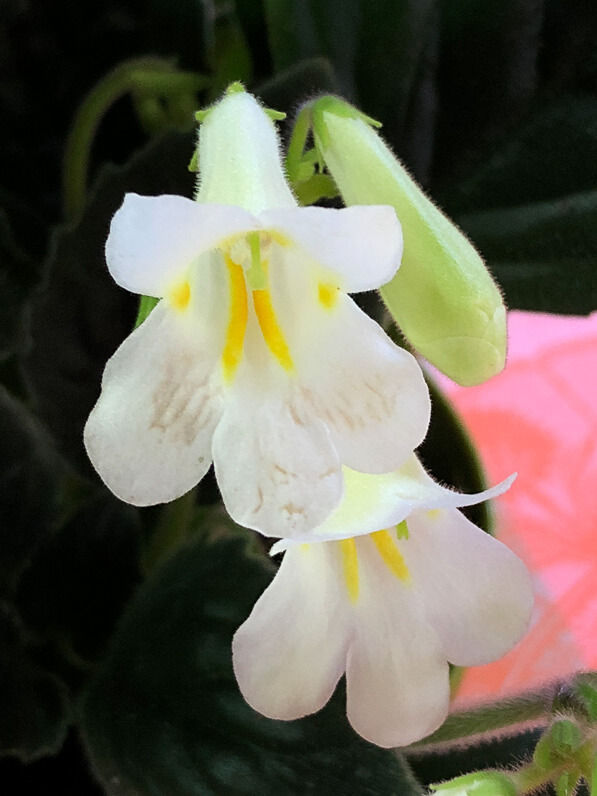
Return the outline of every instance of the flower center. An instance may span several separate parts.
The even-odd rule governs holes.
[[[370,534],[372,540],[383,561],[393,575],[405,584],[409,583],[411,579],[410,573],[391,531],[384,529]],[[356,603],[359,597],[359,566],[357,548],[357,541],[354,537],[339,541],[342,560],[343,572],[348,593],[351,602]],[[402,528],[399,526],[395,535],[399,538],[404,538]]]
[[[272,240],[270,235],[258,232],[251,232],[242,238],[235,241],[224,256],[229,278],[230,304],[230,314],[222,357],[224,379],[228,384],[232,381],[242,358],[248,315],[248,306],[247,283],[251,289],[253,307],[265,343],[270,352],[282,368],[291,373],[294,369],[294,364],[285,338],[274,309],[269,286],[268,261],[267,257]]]

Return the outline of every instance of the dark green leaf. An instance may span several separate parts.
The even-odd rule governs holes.
[[[104,262],[104,247],[111,217],[120,205],[127,190],[149,195],[165,193],[191,195],[193,177],[186,169],[195,144],[193,134],[171,133],[149,145],[122,168],[108,167],[101,174],[92,197],[80,219],[75,225],[62,227],[55,234],[47,268],[46,283],[34,300],[31,323],[32,347],[25,364],[25,375],[33,395],[36,409],[57,439],[61,449],[76,466],[86,472],[91,472],[82,444],[82,432],[85,421],[99,394],[101,376],[106,360],[133,328],[139,299],[114,284]]]
[[[553,93],[565,90],[594,89],[597,76],[597,51],[595,47],[595,41],[597,37],[597,6],[594,2],[583,0],[548,0],[545,4],[545,16],[540,63],[542,71],[545,75],[549,89]]]
[[[597,308],[597,295],[596,282],[597,266],[595,261],[569,260],[563,259],[555,262],[489,262],[490,269],[503,290],[507,306],[512,309],[527,310],[568,314],[588,314]]]
[[[255,93],[260,97],[271,107],[282,112],[291,113],[296,109],[297,105],[319,92],[332,93],[338,90],[337,80],[332,65],[324,58],[312,58],[301,62],[278,74],[273,78],[255,87]]]
[[[90,499],[50,536],[46,538],[22,575],[16,599],[20,614],[29,627],[54,641],[67,656],[74,652],[73,662],[95,660],[103,652],[116,622],[139,579],[138,565],[139,531],[138,510],[117,500],[103,490],[101,496]]]
[[[587,96],[565,97],[545,103],[516,130],[502,139],[485,162],[474,171],[453,190],[441,197],[442,206],[452,215],[555,199],[571,194],[594,190],[597,185],[597,97]]]
[[[421,793],[396,754],[371,746],[354,734],[345,720],[343,694],[338,692],[329,705],[315,716],[292,722],[276,722],[260,716],[244,702],[235,684],[231,664],[230,639],[268,583],[274,570],[270,562],[246,550],[246,532],[221,534],[214,540],[200,539],[168,560],[141,589],[125,614],[104,667],[84,698],[81,714],[82,729],[91,760],[108,793],[145,796],[223,794],[336,794],[382,794],[406,796]]]
[[[0,438],[2,442],[2,456],[0,460],[0,544],[2,553],[0,557],[0,585],[3,590],[10,591],[20,571],[40,542],[48,535],[58,508],[57,490],[60,478],[66,469],[59,460],[46,433],[38,425],[21,404],[0,387]]]
[[[264,0],[264,6],[270,50],[275,72],[280,72],[294,65],[302,60],[322,54],[309,0]]]
[[[458,223],[489,261],[496,260],[526,261],[541,260],[552,261],[560,258],[597,261],[597,190],[561,197],[553,201],[531,204],[466,215],[459,218]]]
[[[491,269],[504,290],[507,304],[512,308],[566,313],[585,314],[597,309],[597,190],[565,197],[554,201],[466,215],[460,218],[459,223],[487,260]]]
[[[0,714],[0,755],[13,755],[26,762],[58,751],[66,735],[68,716],[66,692],[60,682],[33,662],[24,644],[19,631],[10,617],[6,605],[0,603],[0,703],[2,707]]]
[[[460,170],[471,163],[490,141],[503,134],[526,110],[536,91],[538,79],[537,60],[541,45],[541,30],[545,0],[502,0],[492,3],[485,0],[452,0],[440,4],[442,12],[441,56],[438,73],[441,104],[438,122],[436,157],[445,171]]]
[[[37,269],[32,261],[14,242],[9,224],[5,214],[0,209],[0,362],[23,348],[24,338],[24,325],[23,320],[26,303],[37,277]]]
[[[262,0],[234,0],[236,14],[251,51],[256,79],[263,79],[272,72],[263,5]]]
[[[354,61],[356,54],[360,0],[338,0],[333,3],[322,3],[317,0],[265,0],[264,5],[269,41],[275,72],[283,71],[306,59],[322,56],[329,60],[338,76],[342,92],[350,98],[354,93]]]
[[[439,18],[437,0],[421,0],[415,3],[402,0],[377,0],[362,3],[356,75],[357,93],[362,110],[383,123],[383,136],[395,147],[397,152],[419,180],[426,180],[431,160],[437,100],[436,91],[436,77]]]
[[[174,4],[168,0],[150,0],[145,5],[145,30],[149,52],[174,56],[182,68],[200,72],[206,67],[205,55],[213,49],[213,29],[214,15],[209,13],[207,4],[194,0],[178,0]]]
[[[253,72],[251,54],[239,23],[235,16],[227,15],[224,19],[219,19],[215,28],[215,44],[212,65],[213,70],[210,97],[213,100],[217,99],[230,83],[237,81],[247,84],[251,81]]]

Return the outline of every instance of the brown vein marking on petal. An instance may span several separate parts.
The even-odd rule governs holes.
[[[257,488],[258,502],[255,508],[253,509],[252,514],[254,515],[258,514],[261,510],[263,506],[264,502],[264,494],[262,489],[259,485]]]
[[[305,508],[301,506],[297,506],[297,505],[290,501],[281,507],[283,511],[292,516],[295,515],[305,515]]]
[[[332,395],[330,401],[325,401],[319,395],[309,388],[300,386],[299,393],[302,401],[313,410],[314,415],[330,426],[338,428],[342,426],[351,431],[363,430],[371,423],[380,423],[392,413],[396,398],[395,393],[388,393],[382,386],[369,381],[359,382],[369,397],[364,401],[359,401],[360,411],[356,411],[349,393],[338,392]],[[297,411],[291,406],[291,414]]]
[[[190,378],[191,368],[194,363],[191,357],[187,356],[167,363],[163,378],[153,395],[153,412],[149,428],[171,433],[173,439],[189,446],[197,438],[197,432],[214,420],[214,409],[212,405],[207,376],[198,381]]]
[[[374,394],[378,400],[384,414],[387,416],[392,413],[396,399],[396,393],[395,389],[391,394],[385,387],[385,383],[379,386],[375,386],[369,381],[364,381],[363,386]],[[379,376],[377,378],[378,382],[380,381]],[[381,421],[381,416],[377,418]]]
[[[323,480],[336,474],[337,472],[337,468],[332,466],[322,473],[318,475],[318,480]]]
[[[297,412],[295,407],[292,403],[288,403],[288,407],[290,415],[295,425],[303,427],[305,425],[304,421]]]
[[[298,474],[287,469],[276,463],[273,465],[272,472],[272,480],[275,484],[280,485],[286,485],[290,484],[292,480],[298,478]],[[274,475],[277,473],[279,476]]]

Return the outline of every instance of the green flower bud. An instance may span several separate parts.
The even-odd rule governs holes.
[[[506,774],[496,771],[480,771],[471,773],[443,783],[432,785],[430,787],[435,796],[517,796],[516,788]]]
[[[404,251],[401,267],[392,280],[381,289],[381,294],[390,312],[414,347],[434,365],[458,383],[467,386],[480,383],[501,371],[505,363],[506,343],[506,313],[499,289],[493,281],[480,256],[468,239],[423,193],[371,125],[372,121],[342,100],[329,96],[315,101],[312,107],[313,128],[317,150],[336,183],[346,204],[388,204],[394,207],[403,227]]]

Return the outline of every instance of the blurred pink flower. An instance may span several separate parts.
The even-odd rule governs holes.
[[[498,663],[466,670],[457,699],[458,704],[512,694],[581,669],[597,667],[597,312],[585,319],[513,311],[510,315],[509,355],[506,370],[483,385],[464,389],[442,381],[478,447],[491,484],[500,481],[514,469],[520,474],[513,488],[497,501],[496,535],[525,561],[533,573],[537,597],[532,627],[523,641]]]

